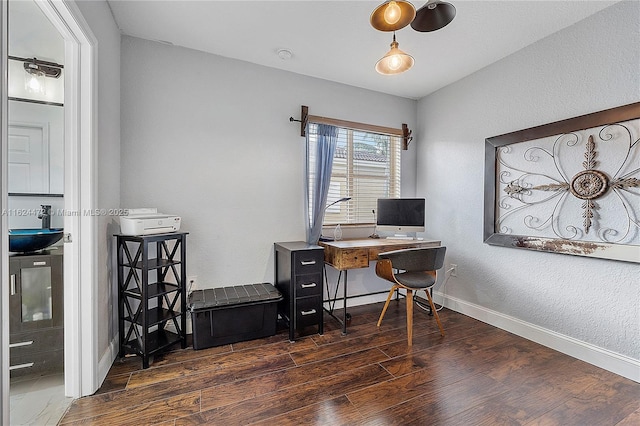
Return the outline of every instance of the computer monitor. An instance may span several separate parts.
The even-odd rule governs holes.
[[[425,232],[425,198],[384,198],[377,200],[377,213],[376,220],[377,230],[393,232],[397,235],[407,235],[407,233]]]

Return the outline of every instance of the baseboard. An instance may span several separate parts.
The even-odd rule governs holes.
[[[532,324],[521,320],[451,296],[444,296],[444,306],[450,309],[540,344],[637,382],[640,382],[640,361],[629,357]],[[438,296],[438,303],[442,300],[443,294],[437,291],[433,293]]]
[[[366,294],[355,296],[351,296],[347,301],[347,308],[352,307],[369,304],[383,302],[385,301],[389,291],[383,293],[373,294]],[[342,309],[343,305],[342,298],[338,297],[335,304],[335,309]],[[328,306],[328,302],[325,302],[325,306]]]
[[[101,386],[114,362],[117,357],[119,348],[119,336],[120,335],[116,334],[103,354],[98,364],[98,388]]]

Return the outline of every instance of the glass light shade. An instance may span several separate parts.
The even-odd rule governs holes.
[[[395,31],[405,27],[411,23],[415,17],[416,13],[415,7],[410,2],[402,0],[392,0],[384,3],[377,7],[372,13],[370,18],[370,22],[373,27],[380,31]]]
[[[385,75],[399,74],[408,70],[414,65],[414,58],[410,55],[399,49],[394,36],[390,51],[376,63],[375,68],[378,73]]]
[[[46,90],[45,89],[45,78],[44,73],[35,72],[31,73],[25,73],[25,89],[28,93],[37,94],[45,94]]]

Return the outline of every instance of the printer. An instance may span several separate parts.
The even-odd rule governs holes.
[[[181,218],[178,216],[158,213],[156,208],[139,208],[137,209],[129,209],[126,215],[120,217],[121,234],[126,235],[144,235],[177,232],[180,228]]]

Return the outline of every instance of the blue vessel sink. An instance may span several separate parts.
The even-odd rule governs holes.
[[[9,230],[9,251],[14,252],[24,252],[22,253],[32,252],[44,249],[59,241],[63,236],[63,228],[52,228],[50,229],[13,229]]]

